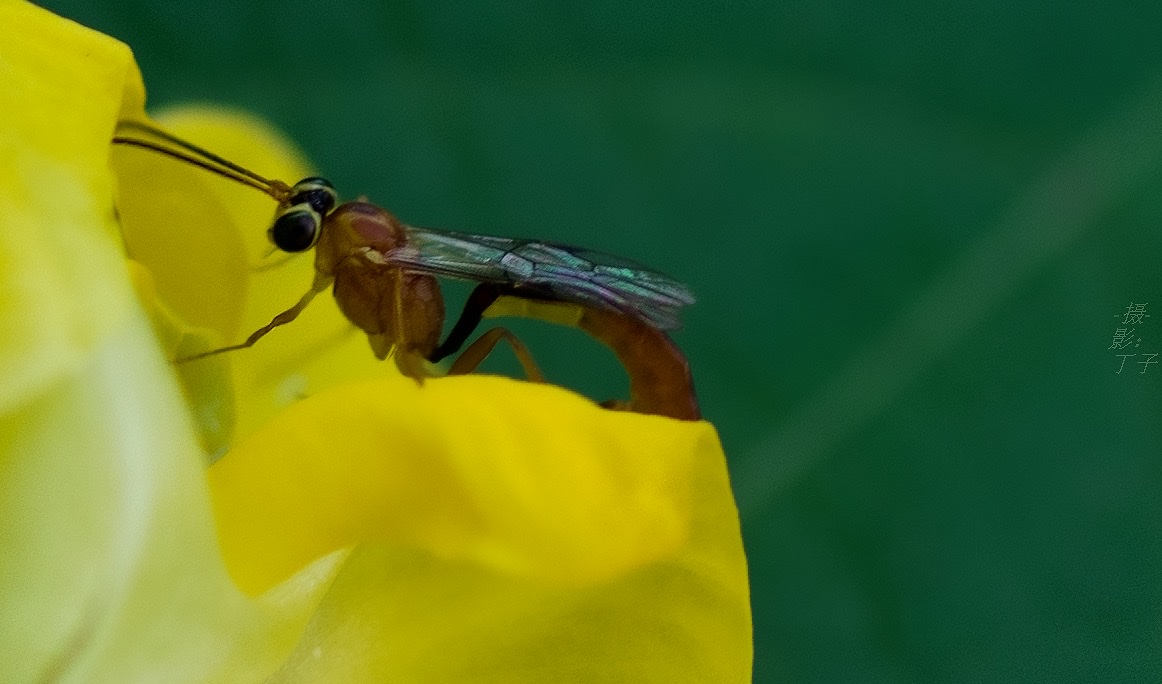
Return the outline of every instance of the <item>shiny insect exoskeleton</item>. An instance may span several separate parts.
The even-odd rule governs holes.
[[[652,269],[618,257],[562,244],[433,230],[406,225],[389,212],[362,199],[341,204],[332,183],[320,177],[308,177],[291,186],[281,181],[268,179],[144,122],[122,122],[112,142],[162,153],[265,192],[279,203],[267,236],[277,249],[291,254],[315,249],[315,278],[309,290],[295,305],[279,314],[243,342],[187,358],[183,362],[251,346],[270,331],[295,319],[317,294],[331,287],[343,315],[366,333],[377,358],[392,356],[403,373],[420,381],[433,374],[433,364],[458,352],[486,314],[524,316],[577,327],[612,348],[629,375],[631,396],[629,402],[606,402],[608,406],[690,420],[700,417],[687,361],[665,332],[679,326],[678,311],[695,301],[686,286]],[[510,343],[530,380],[544,381],[524,343],[503,327],[495,327],[482,334],[451,363],[448,374],[471,373],[501,339]],[[439,341],[446,314],[437,276],[478,282],[446,339]]]
[[[281,251],[292,253],[306,251],[314,246],[320,234],[323,220],[337,204],[338,196],[332,184],[324,178],[310,177],[300,181],[293,186],[285,207],[280,207],[268,232],[271,243]]]

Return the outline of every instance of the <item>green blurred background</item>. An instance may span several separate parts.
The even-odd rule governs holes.
[[[1162,678],[1162,432],[1162,364],[1119,368],[1117,354],[1162,352],[1162,39],[1162,6],[1079,2],[696,3],[385,2],[144,2],[137,0],[51,0],[49,8],[128,42],[136,52],[154,106],[194,100],[229,104],[258,112],[289,132],[347,196],[365,193],[416,225],[566,241],[638,258],[687,281],[701,297],[676,337],[690,357],[706,415],[719,427],[736,486],[750,561],[755,622],[756,682],[1157,681]],[[552,379],[602,399],[625,392],[613,358],[578,332],[517,324]],[[1109,348],[1118,327],[1134,327],[1141,342],[1123,352]],[[1148,303],[1143,324],[1124,326],[1122,314],[1130,303]]]

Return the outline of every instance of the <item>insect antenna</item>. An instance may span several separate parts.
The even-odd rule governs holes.
[[[144,123],[132,121],[120,121],[112,141],[115,144],[121,144],[150,150],[185,162],[234,181],[262,191],[281,203],[290,198],[292,188],[281,180],[269,179],[221,157],[199,146],[181,139],[161,129]],[[122,135],[123,132],[139,132],[158,138],[180,149],[174,149],[164,144],[143,138]]]

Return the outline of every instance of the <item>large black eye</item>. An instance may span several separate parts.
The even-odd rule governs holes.
[[[320,177],[311,177],[302,180],[295,184],[292,195],[289,200],[290,204],[295,205],[307,203],[321,216],[326,216],[335,205],[337,196],[334,188],[330,182]]]
[[[319,215],[308,205],[300,205],[292,207],[278,217],[268,232],[271,240],[278,249],[287,252],[302,252],[313,246],[319,235],[321,220]]]

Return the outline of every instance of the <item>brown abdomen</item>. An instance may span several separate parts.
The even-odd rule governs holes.
[[[684,420],[699,420],[701,415],[688,362],[680,350],[666,334],[634,317],[602,309],[585,307],[577,326],[610,348],[616,355],[629,376],[631,398],[628,408],[635,412],[666,416]]]

